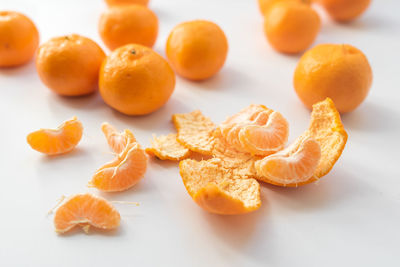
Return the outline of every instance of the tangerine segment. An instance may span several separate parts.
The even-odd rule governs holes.
[[[214,141],[213,132],[215,128],[215,124],[209,118],[204,116],[198,109],[190,113],[178,114],[174,114],[172,117],[173,122],[178,132],[177,139],[180,143],[192,151],[197,152],[203,154],[211,155],[213,147]]]
[[[324,99],[326,100],[317,103],[312,106],[311,121],[309,128],[304,135],[314,138],[319,143],[321,150],[321,158],[313,176],[320,178],[327,174],[332,168],[341,155],[347,141],[348,136],[341,121],[340,115],[336,108],[334,102],[329,98]]]
[[[88,227],[92,226],[96,228],[108,230],[114,229],[118,227],[120,223],[120,213],[108,202],[103,198],[87,193],[85,194],[78,194],[71,197],[57,209],[54,218],[55,231],[61,234],[66,232],[78,225],[87,231]]]
[[[281,150],[287,142],[289,133],[289,125],[286,119],[278,112],[274,111],[268,117],[267,123],[262,126],[256,125],[252,125],[246,126],[241,129],[239,133],[239,139],[242,146],[249,152],[256,155],[268,155],[277,151]],[[258,117],[260,117],[265,113],[261,112]]]
[[[27,137],[27,142],[33,149],[45,154],[50,155],[56,155],[66,153],[70,151],[78,144],[81,139],[83,131],[83,127],[81,122],[75,117],[71,118],[73,119],[68,120],[61,124],[58,128],[54,129],[41,129],[37,131],[30,133]]]
[[[172,133],[165,136],[158,137],[154,136],[151,143],[152,147],[145,149],[148,154],[154,155],[158,158],[162,160],[171,160],[178,161],[182,160],[186,158],[190,155],[190,150],[188,149],[177,141],[177,134]]]
[[[307,183],[312,179],[314,181],[313,176],[321,157],[321,152],[319,144],[311,137],[304,138],[300,137],[297,141],[287,148],[272,155],[265,157],[265,158],[255,162],[255,167],[259,176],[263,181],[277,185],[284,186],[295,186]]]
[[[224,168],[221,164],[221,160],[216,158],[205,161],[197,161],[188,159],[180,162],[180,173],[184,184],[189,194],[198,205],[205,210],[212,213],[227,215],[244,214],[258,209],[261,205],[260,194],[260,188],[258,182],[253,179],[234,179],[230,170]]]
[[[130,130],[126,129],[122,132],[121,133],[116,130],[113,126],[106,122],[103,122],[101,126],[102,131],[104,134],[107,140],[109,146],[112,150],[114,152],[119,154],[120,153],[124,150],[127,145],[131,143],[136,142],[136,138]]]
[[[92,179],[89,183],[89,185],[102,191],[113,192],[123,191],[132,187],[142,179],[146,171],[147,165],[147,155],[137,142],[128,144],[126,148],[111,162],[104,165],[95,173]]]

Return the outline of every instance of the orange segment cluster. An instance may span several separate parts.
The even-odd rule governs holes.
[[[313,182],[327,174],[340,156],[345,146],[347,139],[347,135],[340,120],[340,116],[331,99],[329,98],[314,105],[309,128],[289,146],[285,148],[288,132],[288,124],[285,119],[281,120],[274,118],[274,114],[280,114],[261,105],[251,105],[230,117],[218,127],[213,122],[199,111],[183,114],[176,114],[172,116],[178,132],[176,139],[189,150],[207,155],[212,155],[211,159],[199,161],[188,159],[180,161],[180,173],[188,193],[198,205],[209,212],[221,214],[239,214],[256,210],[261,204],[257,180],[280,186],[295,187]],[[242,144],[238,137],[243,130],[256,148],[265,148],[266,144],[280,144],[279,148],[264,154],[256,153]],[[248,131],[249,127],[260,127],[253,131]],[[270,127],[272,123],[280,126]],[[261,149],[256,152],[266,152]]]

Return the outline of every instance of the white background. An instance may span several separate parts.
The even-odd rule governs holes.
[[[99,126],[104,121],[109,121],[120,129],[131,128],[142,145],[147,146],[152,133],[165,134],[174,130],[170,120],[172,114],[200,109],[217,123],[251,103],[259,103],[280,111],[290,122],[290,141],[308,127],[309,111],[302,106],[292,87],[292,74],[300,56],[287,56],[274,52],[265,40],[262,29],[262,19],[255,0],[230,1],[214,0],[191,1],[183,0],[152,0],[150,6],[159,17],[160,31],[155,50],[163,55],[166,38],[173,26],[180,22],[199,18],[212,20],[219,24],[227,34],[230,47],[228,59],[222,71],[212,79],[197,83],[178,78],[175,92],[166,106],[151,115],[140,117],[130,117],[119,114],[105,105],[98,94],[80,98],[63,98],[52,93],[39,80],[33,63],[17,68],[0,70],[0,112],[1,116],[0,147],[1,182],[0,187],[0,266],[7,266],[400,266],[400,173],[399,169],[400,105],[400,77],[399,64],[400,33],[399,2],[394,0],[375,0],[365,16],[351,24],[339,25],[329,21],[323,14],[323,27],[315,43],[350,43],[361,49],[369,58],[374,74],[374,82],[367,100],[355,111],[342,117],[349,138],[345,151],[331,173],[318,183],[295,189],[280,188],[262,184],[262,207],[256,212],[247,215],[226,217],[209,214],[197,207],[184,188],[175,163],[151,160],[145,177],[136,187],[123,193],[107,194],[88,189],[86,185],[96,169],[112,158]],[[0,9],[18,10],[30,16],[39,28],[42,42],[54,36],[77,33],[93,38],[102,45],[97,32],[98,17],[107,6],[100,0],[36,0],[1,0]],[[60,196],[88,191],[97,193],[111,200],[139,201],[141,206],[117,205],[122,217],[122,224],[118,231],[105,234],[94,231],[86,236],[81,230],[65,236],[58,236],[53,230],[52,217],[45,215]],[[29,132],[44,127],[54,127],[74,115],[78,116],[85,128],[84,136],[76,150],[68,155],[50,158],[31,150],[24,139]]]

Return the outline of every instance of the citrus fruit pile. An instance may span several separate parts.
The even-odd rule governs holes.
[[[179,161],[180,174],[187,191],[194,201],[206,211],[219,214],[242,214],[256,210],[261,206],[260,182],[286,187],[296,187],[317,181],[329,172],[339,158],[347,141],[347,134],[342,124],[339,113],[351,112],[365,100],[372,83],[372,71],[367,58],[358,48],[344,44],[320,44],[307,51],[298,62],[293,79],[294,88],[301,101],[312,110],[310,127],[289,145],[289,123],[282,114],[263,105],[253,104],[241,110],[218,125],[199,111],[173,115],[172,120],[178,132],[154,137],[149,148],[143,149],[130,130],[118,131],[109,123],[102,123],[101,129],[115,158],[96,170],[87,186],[106,192],[118,192],[127,190],[137,184],[146,175],[148,154],[163,160]],[[147,7],[149,0],[105,0],[108,7],[99,19],[98,32],[109,52],[105,51],[94,41],[78,34],[63,35],[52,38],[39,46],[39,33],[34,23],[24,15],[13,11],[0,11],[0,68],[13,67],[27,63],[36,55],[35,64],[39,79],[53,92],[66,97],[87,95],[98,91],[106,104],[119,112],[129,115],[143,115],[152,113],[164,106],[173,94],[177,80],[175,75],[194,81],[209,79],[223,69],[228,53],[228,39],[221,27],[213,22],[199,19],[180,23],[171,29],[165,44],[165,58],[152,49],[157,40],[160,23],[155,13]],[[257,0],[264,18],[264,31],[269,42],[276,51],[290,54],[304,51],[312,45],[321,27],[321,19],[311,5],[318,4],[336,21],[345,22],[358,18],[368,7],[371,0]],[[64,233],[79,225],[87,232],[90,227],[109,230],[119,226],[120,214],[107,200],[88,193],[73,195],[59,206],[54,217],[56,232]],[[74,116],[55,129],[41,129],[27,135],[27,142],[33,149],[50,156],[72,152],[83,136],[83,124]]]
[[[289,146],[285,148],[288,137],[289,125],[285,118],[279,113],[261,105],[251,105],[232,116],[218,126],[199,111],[194,111],[190,113],[173,115],[173,121],[177,130],[177,134],[171,134],[166,137],[155,137],[152,148],[146,150],[159,158],[180,161],[179,167],[182,179],[189,194],[198,205],[209,212],[220,214],[240,214],[256,210],[261,205],[259,185],[256,180],[280,186],[296,187],[316,181],[328,173],[341,155],[347,141],[347,134],[342,124],[339,113],[331,99],[327,99],[313,105],[310,127]],[[213,156],[209,159],[198,161],[191,159],[181,159],[191,157],[188,151]]]
[[[298,53],[307,49],[315,40],[319,32],[321,25],[321,21],[319,15],[312,7],[312,2],[322,6],[333,20],[340,22],[347,22],[353,20],[362,14],[368,7],[371,1],[369,0],[258,0],[260,10],[264,18],[264,32],[271,46],[276,50],[283,53]]]

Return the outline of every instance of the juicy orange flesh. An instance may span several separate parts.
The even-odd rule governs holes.
[[[126,190],[135,185],[145,174],[147,167],[147,157],[143,149],[141,149],[138,143],[131,143],[111,162],[104,165],[95,173],[90,183],[90,185],[100,190],[105,191],[113,192]]]
[[[101,128],[106,138],[110,148],[116,153],[121,153],[129,143],[133,142],[137,142],[132,132],[131,131],[127,129],[122,132],[121,133],[116,130],[113,126],[106,122],[104,122],[101,126]]]
[[[284,185],[288,184],[305,182],[311,178],[318,165],[321,155],[320,146],[314,139],[310,138],[303,139],[301,138],[286,149],[264,158],[256,162],[255,165],[258,175],[264,177],[273,182]]]
[[[83,132],[83,127],[80,121],[75,117],[71,119],[66,121],[56,129],[41,129],[37,131],[30,133],[27,137],[27,141],[30,146],[34,149],[38,151],[49,155],[53,155],[62,154],[71,151],[79,142],[82,136]]]
[[[113,206],[104,199],[87,193],[88,194],[79,194],[72,197],[57,209],[54,218],[55,232],[62,233],[69,231],[77,225],[90,225],[97,228],[110,230],[118,227],[120,223],[120,214]]]

